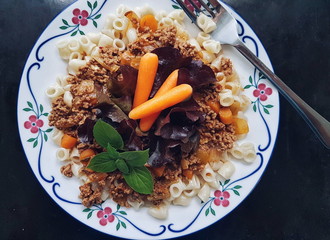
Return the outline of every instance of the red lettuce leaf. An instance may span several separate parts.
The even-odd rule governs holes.
[[[119,70],[118,71],[116,76],[111,79],[110,88],[110,93],[115,97],[129,96],[131,97],[133,96],[135,91],[138,73],[138,70],[130,66],[126,65],[121,65]]]
[[[80,142],[84,143],[88,143],[92,144],[93,142],[94,137],[93,136],[93,129],[96,122],[96,121],[93,120],[89,118],[86,118],[85,122],[81,125],[78,127],[77,131]]]
[[[116,130],[117,130],[122,137],[124,141],[125,148],[128,150],[132,151],[136,151],[143,150],[145,145],[146,145],[144,141],[144,137],[138,136],[137,131],[137,127],[138,125],[136,121],[131,119],[126,119],[122,121],[121,121]]]
[[[178,85],[183,83],[188,84],[194,89],[198,89],[202,86],[207,85],[216,81],[215,75],[212,69],[208,66],[202,63],[202,61],[198,60],[192,60],[189,64],[180,69],[178,75]]]

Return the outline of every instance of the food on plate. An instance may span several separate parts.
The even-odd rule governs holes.
[[[45,92],[52,102],[52,109],[49,119],[49,125],[54,126],[53,141],[60,146],[56,153],[57,159],[62,162],[61,172],[68,177],[77,177],[81,180],[80,197],[83,205],[87,207],[101,203],[109,198],[123,206],[138,208],[146,206],[152,216],[162,219],[167,217],[169,204],[186,206],[195,197],[207,202],[212,190],[220,187],[219,180],[229,179],[235,171],[235,164],[230,160],[234,158],[251,163],[257,157],[252,143],[239,144],[236,140],[242,138],[249,132],[248,121],[243,113],[248,107],[251,101],[243,94],[243,89],[230,59],[222,55],[220,42],[214,41],[208,33],[214,26],[205,19],[200,20],[200,24],[205,25],[205,32],[200,32],[194,37],[190,35],[184,26],[184,11],[176,9],[167,14],[163,12],[156,13],[149,7],[130,10],[122,4],[114,14],[109,14],[101,32],[62,40],[57,44],[60,56],[67,62],[68,76],[59,77]]]

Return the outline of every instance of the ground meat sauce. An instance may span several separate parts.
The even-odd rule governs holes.
[[[134,60],[138,61],[141,56],[159,47],[169,46],[177,48],[183,56],[199,59],[196,49],[182,38],[177,38],[177,31],[175,27],[161,27],[153,33],[148,29],[138,33],[138,39],[134,42],[128,45],[126,51],[121,52],[111,47],[101,47],[99,53],[99,57],[89,61],[87,65],[81,68],[77,76],[70,76],[67,81],[71,84],[70,91],[73,97],[72,108],[66,105],[62,96],[57,98],[52,104],[52,109],[49,119],[49,125],[54,126],[68,134],[77,137],[77,127],[85,122],[85,118],[95,118],[92,108],[97,104],[95,93],[95,85],[106,86],[113,77],[121,77],[116,73],[121,64],[130,63],[134,68]],[[140,194],[132,190],[126,183],[121,173],[117,171],[110,173],[96,173],[86,167],[88,164],[89,159],[82,161],[83,167],[81,171],[88,176],[88,180],[80,188],[80,197],[84,206],[89,207],[93,205],[102,203],[102,193],[106,192],[114,201],[123,206],[130,207],[129,201],[139,202],[146,201],[150,202],[155,205],[161,204],[163,200],[170,197],[169,186],[180,178],[187,180],[182,174],[182,169],[187,169],[197,172],[203,169],[204,165],[195,153],[190,155],[184,156],[180,163],[175,162],[167,164],[162,176],[158,177],[153,174],[154,182],[154,189],[152,194],[148,195]],[[231,125],[226,125],[220,122],[218,114],[213,111],[206,103],[209,99],[214,99],[219,100],[218,94],[221,89],[220,85],[215,84],[198,90],[194,93],[194,97],[200,106],[200,110],[206,114],[205,121],[200,125],[198,130],[200,134],[200,149],[207,151],[212,148],[222,151],[232,148],[235,137],[234,130]],[[80,153],[87,148],[91,148],[98,152],[103,152],[102,148],[95,141],[92,143],[83,143],[78,141],[77,147]],[[229,59],[223,58],[220,65],[220,70],[226,76],[233,74],[232,64]],[[61,167],[61,173],[68,177],[72,177],[71,163]]]

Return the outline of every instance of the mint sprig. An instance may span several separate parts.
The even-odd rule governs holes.
[[[112,172],[118,169],[122,173],[127,184],[135,191],[142,194],[151,194],[153,190],[153,180],[150,171],[144,166],[149,157],[149,150],[139,151],[124,151],[124,142],[120,134],[109,124],[101,120],[98,120],[94,127],[93,132],[94,137],[98,144],[105,148],[106,152],[99,153],[93,157],[87,167],[96,172]]]

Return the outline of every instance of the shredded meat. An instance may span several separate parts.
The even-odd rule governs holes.
[[[73,175],[71,167],[72,166],[70,162],[69,164],[65,165],[62,166],[60,170],[63,175],[67,177],[71,178]]]

